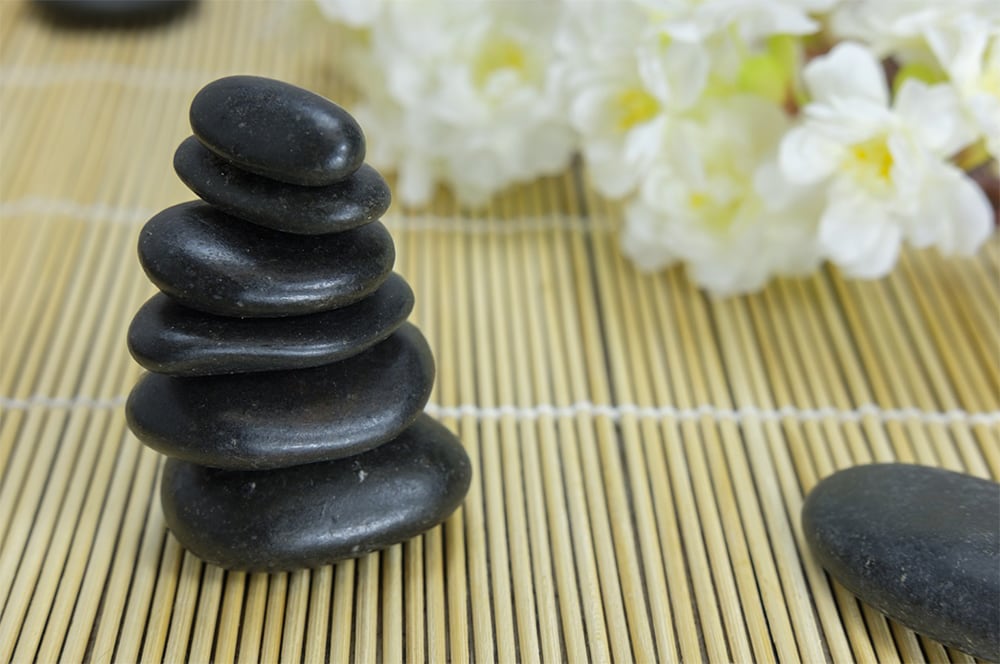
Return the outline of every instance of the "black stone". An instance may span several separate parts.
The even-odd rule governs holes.
[[[808,496],[803,509],[804,534],[815,556],[832,577],[865,602],[917,632],[980,658],[993,659],[1000,657],[1000,484],[940,469],[900,464],[879,464],[848,468],[821,481]]]
[[[189,307],[221,315],[248,317],[290,316],[325,311],[356,302],[374,291],[390,274],[395,255],[392,239],[383,225],[375,222],[341,233],[318,236],[305,236],[273,231],[240,220],[199,201],[173,206],[154,216],[142,229],[139,240],[139,259],[148,276],[161,290]]]
[[[126,27],[159,24],[181,15],[195,5],[195,0],[32,0],[32,7],[50,21],[59,25],[69,27],[92,27],[108,25]]]
[[[201,198],[223,211],[259,225],[287,232],[305,234],[323,234],[343,231],[378,219],[390,207],[391,195],[388,186],[380,174],[369,165],[362,165],[358,170],[334,184],[321,187],[307,187],[280,182],[245,171],[221,158],[206,148],[193,136],[180,143],[174,157],[174,168],[181,180]]]
[[[185,547],[209,563],[232,569],[271,571],[315,567],[354,557],[404,541],[441,523],[458,507],[467,492],[471,476],[470,462],[462,446],[450,431],[423,414],[407,430],[391,442],[349,458],[270,471],[227,471],[208,468],[169,458],[163,469],[161,500],[167,526]]]
[[[224,158],[254,173],[293,184],[312,186],[330,185],[352,173],[362,164],[365,154],[365,138],[357,122],[342,108],[315,93],[282,81],[254,76],[231,76],[212,81],[196,94],[190,108],[190,122],[195,135],[209,148]]]
[[[154,296],[138,311],[129,329],[128,344],[133,357],[144,367],[153,372],[182,376],[213,375],[304,368],[326,364],[352,356],[384,339],[402,324],[411,311],[414,301],[412,290],[401,276],[394,274],[377,290],[364,300],[340,309],[308,315],[279,318],[239,318],[216,316],[182,306],[162,293]]]
[[[407,323],[383,342],[343,361],[314,368],[258,373],[183,378],[147,373],[134,387],[125,406],[130,429],[145,444],[166,455],[213,467],[233,469],[269,469],[354,455],[392,439],[411,423],[428,401],[434,376],[434,361],[426,342],[418,329]]]

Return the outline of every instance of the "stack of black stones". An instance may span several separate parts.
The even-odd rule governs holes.
[[[169,457],[163,468],[161,500],[167,525],[184,546],[208,562],[232,569],[272,570],[319,566],[403,541],[443,521],[462,502],[470,481],[470,464],[460,442],[446,429],[422,413],[434,379],[433,357],[419,329],[405,322],[414,304],[408,284],[392,271],[395,253],[392,239],[378,219],[390,204],[389,187],[375,170],[363,164],[366,145],[360,127],[342,108],[306,90],[270,79],[240,75],[215,81],[199,92],[191,106],[192,135],[177,148],[174,166],[181,179],[202,199],[168,208],[151,219],[140,232],[139,258],[148,276],[161,291],[139,310],[128,333],[129,349],[148,371],[131,392],[126,411],[130,427],[142,442]]]

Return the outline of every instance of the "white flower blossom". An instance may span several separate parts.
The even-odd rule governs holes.
[[[574,147],[574,136],[565,119],[560,92],[548,68],[557,13],[546,3],[495,2],[471,0],[459,3],[426,0],[422,2],[387,2],[382,19],[371,28],[372,80],[361,84],[370,95],[363,115],[376,164],[380,155],[393,162],[404,185],[397,192],[405,203],[423,203],[429,198],[435,180],[447,180],[461,200],[476,204],[506,185],[564,169]]]
[[[967,122],[967,130],[970,136],[984,139],[987,150],[995,159],[1000,159],[1000,22],[992,26],[971,17],[965,17],[955,26],[942,26],[929,29],[926,34],[927,41],[956,92]]]
[[[565,89],[568,100],[568,119],[580,135],[583,152],[593,187],[608,197],[621,197],[633,191],[640,176],[648,167],[662,143],[663,133],[668,123],[667,109],[672,101],[663,86],[649,86],[642,78],[635,37],[643,31],[646,19],[639,7],[630,3],[599,3],[568,11],[556,39],[558,58],[554,73]]]
[[[895,263],[903,238],[920,247],[934,245],[946,253],[969,253],[978,248],[992,230],[991,211],[985,196],[964,173],[948,161],[965,139],[959,125],[955,96],[949,85],[929,86],[912,79],[904,82],[891,108],[883,71],[871,50],[850,42],[840,44],[829,53],[810,62],[803,75],[812,100],[804,109],[804,124],[791,130],[781,142],[780,165],[784,176],[792,182],[827,186],[827,195],[819,226],[819,241],[825,254],[852,276],[871,278],[885,275]]]
[[[776,105],[755,97],[734,97],[703,109],[697,119],[684,119],[671,129],[660,157],[643,182],[640,196],[628,206],[622,241],[624,250],[640,268],[653,270],[683,261],[694,281],[716,294],[725,295],[759,289],[774,275],[800,274],[816,269],[819,263],[815,223],[818,211],[808,189],[791,185],[780,178],[774,159],[778,143],[790,121]]]
[[[893,266],[903,241],[953,254],[973,252],[992,230],[990,206],[981,189],[950,160],[959,159],[967,166],[984,157],[980,145],[996,158],[1000,152],[1000,3],[995,0],[597,0],[315,0],[327,18],[355,28],[342,34],[340,62],[363,94],[354,111],[367,133],[369,162],[398,175],[394,193],[405,204],[425,204],[439,183],[448,185],[462,203],[479,204],[504,186],[565,169],[573,150],[580,150],[595,189],[606,196],[626,199],[622,249],[641,267],[649,270],[683,262],[693,280],[717,295],[757,290],[773,276],[805,273],[827,258],[853,277],[880,277]],[[828,47],[830,39],[856,38],[867,44],[842,43],[805,65],[808,53]],[[892,98],[881,59],[897,74]]]
[[[566,15],[556,40],[558,59],[554,72],[568,92],[570,121],[580,134],[583,153],[595,189],[611,198],[629,195],[660,149],[664,134],[675,117],[702,103],[705,94],[726,96],[747,90],[750,81],[778,90],[773,94],[783,97],[791,86],[794,71],[780,71],[785,64],[766,39],[779,35],[814,32],[819,26],[808,14],[828,8],[836,0],[782,0],[764,3],[750,0],[636,0],[632,2],[567,3]],[[785,56],[794,54],[794,47],[779,54]]]

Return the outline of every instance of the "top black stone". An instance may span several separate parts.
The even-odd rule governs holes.
[[[996,659],[1000,656],[1000,484],[937,468],[900,464],[875,464],[849,468],[824,479],[813,489],[804,504],[802,518],[805,537],[818,561],[839,582],[865,602],[916,631],[981,658]]]
[[[208,83],[195,97],[190,108],[190,121],[194,134],[209,148],[227,160],[250,172],[293,184],[315,186],[329,185],[351,174],[362,165],[365,154],[365,140],[361,128],[347,112],[332,102],[312,92],[284,82],[256,76],[231,76]]]

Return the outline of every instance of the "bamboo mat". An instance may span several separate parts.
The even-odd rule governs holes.
[[[578,171],[509,192],[484,210],[462,214],[444,194],[428,210],[391,209],[386,221],[397,242],[398,267],[418,294],[414,318],[434,348],[440,372],[428,411],[461,435],[476,472],[466,505],[442,527],[386,551],[321,569],[285,574],[228,573],[187,555],[166,531],[155,495],[159,457],[139,444],[124,427],[122,401],[140,372],[126,352],[123,335],[132,314],[152,291],[134,258],[137,226],[159,209],[192,197],[171,172],[172,149],[188,134],[186,108],[197,88],[231,72],[271,75],[338,96],[338,45],[324,25],[282,2],[207,2],[191,17],[158,31],[56,31],[38,22],[21,1],[0,3],[0,284],[0,662],[158,661],[501,661],[961,661],[970,659],[887,620],[829,581],[806,552],[798,517],[804,494],[823,476],[853,464],[897,459],[1000,478],[1000,243],[995,240],[971,260],[946,262],[932,253],[905,253],[892,277],[871,283],[847,282],[831,270],[804,281],[781,281],[757,296],[714,301],[689,286],[680,270],[641,276],[620,256],[615,240],[621,212],[592,195]]]

